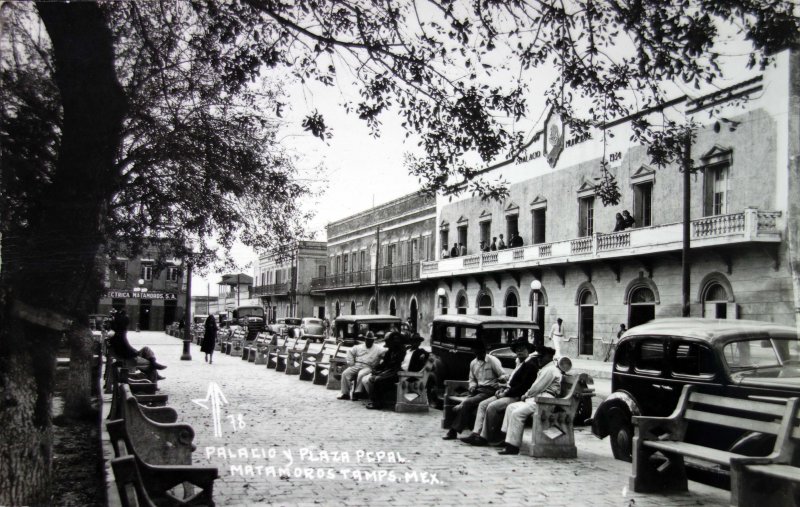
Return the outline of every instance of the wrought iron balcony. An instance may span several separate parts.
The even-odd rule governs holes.
[[[355,288],[367,286],[374,286],[376,273],[374,269],[336,274],[323,277],[317,277],[312,279],[311,284],[311,290],[327,290],[345,288]],[[382,267],[377,270],[378,280],[378,285],[385,285],[416,282],[420,280],[420,263],[408,263]]]
[[[479,272],[522,268],[625,257],[680,250],[682,246],[682,223],[636,228],[608,234],[596,233],[590,236],[556,242],[531,245],[422,263],[421,278],[432,278]],[[711,247],[752,242],[779,243],[781,239],[778,223],[781,217],[781,211],[761,211],[749,208],[740,213],[713,216],[692,220],[690,224],[691,248]]]
[[[253,287],[251,292],[253,296],[262,296],[283,295],[287,295],[289,291],[289,283],[280,283],[274,284],[264,285]]]

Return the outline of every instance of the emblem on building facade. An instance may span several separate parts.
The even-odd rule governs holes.
[[[560,155],[564,148],[564,124],[561,116],[558,112],[551,111],[545,123],[544,134],[544,152],[549,165],[554,168]]]

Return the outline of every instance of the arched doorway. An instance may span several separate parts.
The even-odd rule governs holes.
[[[389,314],[395,317],[397,313],[396,308],[396,302],[394,298],[393,297],[390,301],[389,306]]]
[[[628,329],[650,321],[655,318],[655,296],[650,288],[642,286],[635,289],[631,292],[629,299],[629,308]]]
[[[415,298],[411,300],[409,313],[409,317],[411,326],[411,333],[417,332],[418,326],[418,311],[417,302]]]
[[[703,296],[702,307],[703,317],[715,319],[728,319],[728,307],[729,297],[727,291],[720,283],[712,282],[705,289]]]
[[[356,313],[356,305],[355,301],[351,301],[350,308],[351,315],[355,315]]]
[[[439,305],[440,309],[442,315],[446,315],[448,312],[449,303],[448,302],[448,298],[446,294],[444,295],[438,296]]]
[[[579,314],[578,319],[579,327],[578,331],[579,337],[579,354],[584,355],[593,355],[593,338],[594,316],[594,306],[596,303],[594,295],[590,290],[584,290],[579,297]]]
[[[336,301],[335,306],[335,317],[339,317],[341,314],[341,310],[339,301]]]
[[[477,304],[478,310],[478,315],[492,315],[492,309],[493,305],[491,296],[487,293],[484,292],[478,296]]]
[[[456,302],[457,314],[467,314],[467,309],[468,304],[466,294],[462,292],[459,295]]]
[[[505,303],[505,312],[506,316],[514,317],[518,317],[518,311],[519,303],[518,298],[515,292],[509,291],[506,296]]]
[[[373,298],[371,298],[368,306],[370,315],[371,314],[377,314],[377,312],[375,304],[375,299]]]

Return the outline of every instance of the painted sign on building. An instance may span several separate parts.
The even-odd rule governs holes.
[[[162,300],[177,300],[177,295],[174,293],[170,293],[150,291],[117,290],[113,290],[106,293],[105,298],[130,298],[139,299]]]

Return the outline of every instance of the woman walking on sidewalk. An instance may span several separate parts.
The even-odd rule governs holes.
[[[213,355],[217,334],[217,326],[216,321],[213,315],[209,315],[205,322],[204,329],[205,327],[204,335],[201,346],[201,352],[205,352],[205,361],[212,365],[213,361]]]

